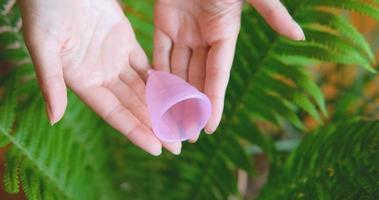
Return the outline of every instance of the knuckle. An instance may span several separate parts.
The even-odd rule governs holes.
[[[110,120],[114,115],[115,113],[119,113],[124,112],[125,108],[120,104],[117,104],[116,106],[104,115],[104,119],[106,120]]]
[[[135,124],[134,126],[130,127],[130,129],[126,131],[125,136],[130,137],[133,133],[137,131],[137,130],[142,128],[140,124]]]
[[[229,77],[230,71],[230,70],[217,67],[209,67],[207,70],[207,77],[213,78],[217,78],[218,79],[220,77]]]

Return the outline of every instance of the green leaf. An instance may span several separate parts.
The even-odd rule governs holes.
[[[19,152],[14,151],[10,151],[6,157],[5,167],[4,176],[3,183],[4,181],[5,191],[6,191],[10,193],[18,193],[19,191],[19,169],[21,161],[21,157],[16,154]],[[10,154],[14,155],[15,156],[10,156]]]
[[[314,9],[305,9],[297,15],[297,19],[301,24],[313,26],[311,25],[321,25],[322,27],[326,27],[331,29],[338,33],[342,37],[347,40],[353,43],[353,44],[370,58],[371,62],[375,62],[375,59],[369,44],[363,36],[346,18],[339,16],[321,9]],[[315,16],[317,20],[315,22]]]
[[[379,121],[359,121],[357,122],[341,122],[336,125],[330,124],[307,136],[290,156],[286,162],[285,167],[271,175],[268,183],[264,189],[260,199],[275,199],[283,197],[291,199],[296,198],[301,194],[302,198],[315,199],[315,194],[318,198],[329,197],[329,199],[348,199],[352,198],[365,199],[371,199],[378,195],[379,177],[379,171],[378,166],[379,162]]]
[[[236,171],[242,169],[246,170],[249,176],[255,175],[248,149],[257,146],[267,155],[275,170],[270,171],[270,181],[275,174],[277,180],[268,184],[277,186],[276,190],[294,191],[287,198],[330,198],[327,190],[337,183],[342,185],[355,182],[360,187],[333,187],[341,199],[348,199],[343,194],[353,194],[351,198],[360,199],[359,192],[362,187],[367,195],[375,194],[375,170],[364,170],[360,166],[378,165],[376,154],[371,152],[369,156],[358,154],[364,145],[373,152],[378,148],[372,145],[372,140],[366,140],[365,144],[358,147],[350,141],[361,141],[360,134],[351,134],[360,127],[342,130],[347,136],[339,133],[338,138],[324,139],[318,137],[304,140],[299,151],[282,165],[283,159],[287,157],[278,152],[275,146],[276,140],[289,137],[304,126],[300,117],[303,111],[320,121],[321,113],[326,116],[324,97],[308,71],[316,59],[327,62],[360,65],[372,71],[373,53],[362,35],[339,13],[326,12],[332,7],[359,11],[377,17],[375,1],[347,0],[333,2],[324,0],[297,1],[286,1],[288,10],[303,27],[309,37],[306,42],[291,42],[279,36],[272,30],[258,13],[250,8],[244,10],[241,20],[242,24],[237,46],[237,50],[226,97],[224,115],[216,134],[210,136],[202,134],[197,144],[183,144],[182,155],[174,156],[165,152],[158,158],[150,156],[138,149],[98,118],[72,93],[68,93],[69,103],[63,121],[51,127],[48,123],[32,65],[21,35],[20,14],[17,6],[10,5],[8,0],[0,0],[0,26],[4,31],[0,33],[0,46],[5,48],[0,54],[0,59],[11,66],[11,72],[0,78],[0,143],[9,145],[10,150],[6,153],[9,165],[4,179],[9,191],[18,191],[17,169],[21,176],[22,188],[29,199],[123,199],[127,197],[135,199],[211,199],[246,198],[238,193]],[[125,1],[123,6],[141,44],[150,56],[153,48],[153,1]],[[275,135],[257,127],[263,118],[279,131]],[[350,153],[360,159],[353,160],[345,159]],[[13,86],[7,86],[10,79],[15,80]],[[328,134],[334,132],[332,128],[324,131]],[[358,169],[363,176],[355,175]],[[288,196],[274,196],[281,199]],[[314,175],[304,172],[304,168]]]
[[[342,9],[346,10],[355,11],[372,17],[376,19],[379,19],[379,13],[378,11],[379,7],[378,2],[375,2],[375,3],[371,0],[366,1],[364,0],[341,0],[337,1],[321,0],[309,0],[309,4],[306,5],[309,6],[322,6],[333,7]]]

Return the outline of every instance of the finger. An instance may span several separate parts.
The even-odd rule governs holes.
[[[198,134],[192,138],[191,137],[188,141],[191,143],[193,143],[197,142],[198,138],[199,138],[200,134]]]
[[[193,51],[188,70],[188,82],[202,92],[204,88],[205,72],[206,61],[208,52],[208,48],[204,47],[205,48],[198,48]]]
[[[108,123],[114,128],[126,136],[133,143],[137,146],[153,155],[157,156],[161,154],[161,143],[146,126],[139,121],[133,114],[128,111],[112,93],[112,92],[102,86],[93,86],[93,87],[75,91],[84,102],[88,105]]]
[[[294,40],[304,40],[305,38],[304,34],[300,26],[294,21],[290,15],[287,10],[279,0],[248,0],[257,10],[264,18],[271,27],[276,31],[282,35]]]
[[[116,80],[104,86],[107,88],[111,91],[122,104],[125,108],[129,110],[135,117],[147,127],[151,127],[150,116],[149,118],[147,107],[137,96],[134,92],[130,87],[120,80]]]
[[[190,48],[188,46],[181,44],[174,44],[171,56],[171,72],[184,79],[185,80],[187,80],[188,76],[188,67],[191,56],[192,53]]]
[[[106,86],[108,87],[117,98],[123,105],[126,108],[141,122],[147,127],[151,127],[151,123],[150,118],[148,114],[148,110],[145,104],[138,99],[138,98],[128,86],[121,81],[120,80],[116,80]],[[181,148],[181,144],[180,142],[174,143],[164,143],[162,142],[163,147],[164,147],[171,152],[176,155],[180,154]]]
[[[150,68],[151,68],[147,57],[142,47],[137,43],[135,49],[130,52],[129,58],[131,67],[137,72],[139,76],[143,78],[143,80],[146,80],[147,78],[148,73],[147,73]]]
[[[154,40],[153,61],[153,65],[154,69],[170,72],[170,58],[172,46],[172,40],[164,33],[160,30],[159,29],[155,29],[154,34]]]
[[[62,64],[60,58],[60,48],[57,42],[52,38],[47,37],[43,39],[34,38],[30,38],[26,37],[27,44],[32,60],[34,64],[38,79],[45,102],[48,116],[49,120],[52,125],[59,121],[63,117],[67,104],[67,96],[66,85],[64,80],[62,68]]]
[[[126,66],[121,72],[119,76],[119,78],[133,90],[137,95],[140,101],[142,101],[145,105],[145,83],[141,76],[133,69],[129,66]]]
[[[176,155],[179,155],[181,152],[182,143],[180,142],[161,142],[163,147],[164,147],[172,153]]]
[[[221,119],[224,103],[225,91],[228,83],[230,71],[233,60],[235,47],[236,43],[236,39],[231,40],[221,40],[211,45],[211,48],[208,54],[206,69],[205,87],[204,90],[205,94],[209,97],[212,104],[212,111],[211,116],[205,127],[205,132],[209,134],[215,131]]]

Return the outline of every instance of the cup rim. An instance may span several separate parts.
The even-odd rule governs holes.
[[[206,120],[202,123],[200,127],[204,127],[207,122],[208,121],[211,114],[211,105],[210,101],[205,94],[202,94],[199,90],[198,93],[194,94],[191,94],[187,96],[183,95],[184,96],[180,98],[170,102],[166,103],[165,107],[163,107],[156,118],[160,120],[155,121],[151,122],[153,123],[153,129],[158,129],[153,131],[160,135],[159,136],[159,140],[160,139],[167,142],[175,142],[179,140],[167,139],[166,137],[162,137],[162,134],[159,134],[161,132],[158,131],[160,127],[155,125],[159,125],[155,123],[159,123],[162,117],[170,108],[179,103],[186,100],[191,99],[198,99],[206,104],[210,105],[209,106],[209,111],[205,113],[208,113],[208,116],[206,116]],[[189,136],[191,137],[186,137],[180,140],[180,141],[184,141],[189,139],[193,137],[194,136]],[[198,129],[199,135],[202,128],[199,131]]]

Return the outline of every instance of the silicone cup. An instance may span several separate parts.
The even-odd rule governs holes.
[[[184,141],[198,135],[204,127],[210,116],[211,112],[211,104],[208,97],[182,79],[172,74],[163,71],[149,70],[149,74],[146,86],[146,100],[151,120],[154,133],[161,141],[171,142]]]

